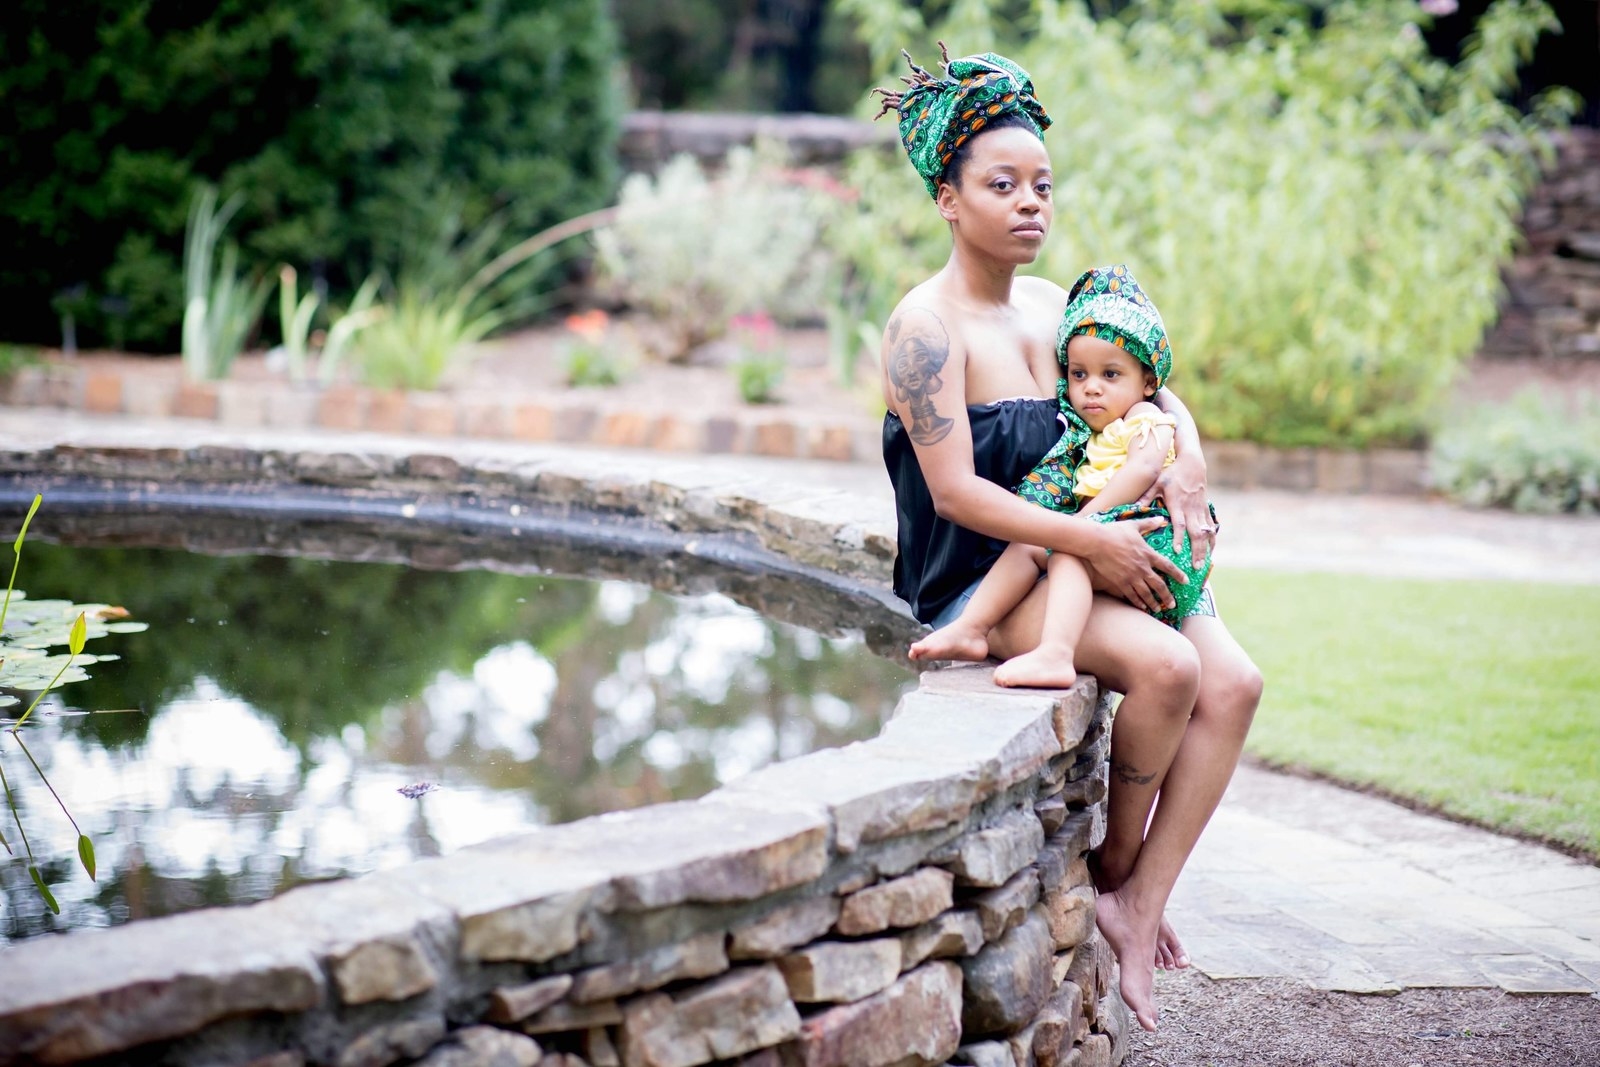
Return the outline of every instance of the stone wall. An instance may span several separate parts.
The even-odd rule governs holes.
[[[1068,692],[1001,691],[976,667],[926,673],[876,739],[766,767],[694,802],[666,804],[545,828],[357,879],[299,888],[270,901],[22,942],[0,952],[0,1064],[170,1064],[176,1067],[510,1067],[692,1067],[696,1065],[1095,1067],[1121,1062],[1128,1018],[1113,990],[1112,958],[1096,931],[1085,853],[1103,836],[1109,701],[1088,678]],[[367,440],[362,452],[268,449],[244,440],[183,448],[153,444],[11,446],[0,454],[0,475],[64,501],[81,492],[138,501],[222,486],[247,513],[250,494],[295,492],[314,511],[318,489],[415,523],[459,521],[439,503],[452,494],[485,525],[527,522],[534,506],[586,522],[614,521],[636,538],[646,526],[689,537],[683,549],[705,558],[761,548],[810,565],[881,580],[890,548],[858,494],[796,496],[781,486],[734,481],[703,463],[638,472],[570,453],[428,454],[411,440]]]
[[[1111,956],[1094,929],[1094,895],[1083,856],[1103,835],[1108,703],[1088,680],[1066,693],[1000,693],[983,667],[927,673],[877,739],[769,766],[694,802],[666,804],[549,827],[355,880],[300,888],[269,901],[24,942],[5,951],[6,974],[26,980],[0,983],[0,1064],[71,1064],[118,1057],[174,1065],[490,1067],[692,1067],[701,1063],[843,1067],[953,1063],[1088,1067],[1119,1061],[1127,1015],[1111,992]]]
[[[1499,322],[1486,339],[1482,355],[1492,358],[1600,359],[1600,129],[1576,128],[1560,135],[1555,167],[1531,196],[1522,219],[1525,243],[1506,272],[1507,295]]]

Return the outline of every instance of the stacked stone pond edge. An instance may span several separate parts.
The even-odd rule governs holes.
[[[694,802],[666,804],[548,827],[357,879],[298,888],[270,901],[22,942],[0,952],[0,1064],[154,1064],[188,1067],[370,1067],[411,1063],[434,1067],[690,1067],[703,1063],[865,1067],[932,1064],[1096,1067],[1122,1060],[1127,1016],[1113,992],[1112,957],[1096,933],[1085,853],[1103,836],[1110,701],[1088,677],[1070,691],[999,690],[986,667],[927,672],[876,739],[771,765]],[[882,501],[846,492],[803,491],[702,463],[597,464],[595,455],[483,444],[441,456],[404,439],[369,440],[352,453],[228,436],[182,447],[113,433],[108,440],[13,445],[0,453],[0,479],[59,500],[79,489],[150,499],[196,486],[237,495],[329,490],[346,502],[367,496],[414,518],[448,497],[507,512],[536,506],[664,528],[706,545],[730,535],[803,565],[882,584],[893,556],[892,518]]]
[[[1088,678],[1068,692],[999,692],[986,667],[929,672],[876,739],[771,765],[696,801],[660,805],[549,827],[350,881],[299,888],[270,901],[22,942],[0,954],[11,980],[0,984],[0,1064],[121,1062],[258,1067],[517,1064],[532,1067],[692,1067],[709,1064],[881,1067],[958,1063],[989,1067],[1101,1067],[1121,1061],[1127,1020],[1112,990],[1112,958],[1097,934],[1085,854],[1103,835],[1109,702]]]

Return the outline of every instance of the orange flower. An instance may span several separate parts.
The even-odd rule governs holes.
[[[592,309],[585,312],[573,314],[566,317],[565,325],[568,330],[576,334],[592,345],[598,345],[604,338],[609,328],[609,316],[603,309]]]

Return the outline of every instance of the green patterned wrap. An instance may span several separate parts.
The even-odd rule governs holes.
[[[1200,567],[1193,566],[1191,550],[1186,542],[1180,551],[1174,544],[1173,531],[1168,510],[1158,503],[1140,504],[1129,503],[1111,507],[1090,517],[1101,523],[1157,517],[1167,520],[1167,524],[1142,535],[1148,545],[1177,566],[1188,579],[1188,585],[1171,578],[1164,580],[1175,601],[1174,608],[1152,612],[1157,619],[1176,627],[1185,619],[1197,614],[1214,614],[1204,588],[1213,563],[1209,551]],[[1218,523],[1214,507],[1208,505],[1212,524]]]
[[[973,136],[1004,113],[1022,113],[1040,137],[1052,122],[1035,96],[1031,77],[1012,61],[990,52],[949,61],[945,65],[945,78],[936,78],[910,61],[913,75],[905,81],[911,86],[904,94],[886,94],[886,107],[896,107],[900,136],[911,163],[923,180],[930,195],[936,198],[939,182],[955,153]]]
[[[1127,350],[1155,375],[1157,389],[1164,385],[1172,367],[1172,352],[1161,316],[1124,263],[1087,270],[1072,287],[1057,337],[1057,357],[1064,367],[1067,361],[1067,346],[1072,337],[1082,335],[1099,337]]]

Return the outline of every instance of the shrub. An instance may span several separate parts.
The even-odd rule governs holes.
[[[0,30],[0,94],[12,119],[0,134],[0,242],[7,250],[0,284],[15,312],[7,317],[7,339],[49,343],[60,337],[51,299],[82,284],[86,311],[76,318],[81,341],[103,343],[121,323],[128,345],[173,351],[183,310],[181,260],[185,205],[202,181],[245,197],[234,224],[243,270],[269,272],[286,262],[309,268],[342,303],[375,265],[393,262],[406,244],[451,206],[460,206],[469,228],[503,210],[508,241],[608,201],[615,186],[614,146],[621,100],[614,84],[615,34],[603,0],[524,0],[462,4],[431,0],[282,0],[276,3],[135,4],[98,0],[70,4],[14,0]]]
[[[1435,438],[1431,459],[1431,476],[1436,487],[1469,505],[1507,507],[1524,512],[1593,514],[1600,511],[1600,401],[1591,399],[1564,412],[1561,403],[1534,391],[1523,391],[1507,405],[1484,405],[1445,426]]]
[[[792,180],[774,149],[731,151],[725,171],[714,180],[687,154],[670,161],[656,178],[634,174],[624,182],[615,223],[595,234],[602,282],[616,298],[652,314],[664,331],[656,355],[681,363],[700,344],[723,337],[733,316],[760,310],[789,321],[819,314],[827,263],[818,241],[825,214],[824,193]]]
[[[1504,102],[1520,60],[1554,21],[1540,2],[1499,0],[1479,23],[1476,42],[1455,67],[1429,57],[1417,26],[1426,17],[1412,0],[1336,0],[1330,4],[1259,0],[1243,18],[1220,0],[1154,0],[1129,6],[1127,19],[1092,19],[1082,4],[1037,0],[1028,19],[1002,26],[999,0],[959,3],[936,30],[894,0],[843,0],[886,72],[908,43],[927,62],[933,38],[1005,51],[1027,67],[1055,124],[1045,138],[1055,162],[1056,231],[1033,271],[1066,285],[1093,263],[1128,261],[1161,307],[1177,353],[1173,382],[1209,436],[1287,445],[1409,442],[1425,432],[1433,404],[1496,314],[1500,270],[1516,240],[1521,199],[1535,178],[1547,135],[1573,106],[1569,93],[1551,94],[1526,116]],[[850,182],[860,190],[864,232],[851,241],[865,315],[882,315],[912,278],[926,277],[948,255],[947,231],[904,161],[877,154],[855,160]]]

